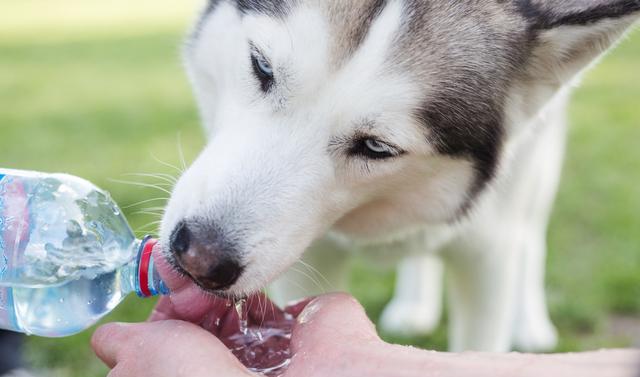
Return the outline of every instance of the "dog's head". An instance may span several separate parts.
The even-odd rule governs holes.
[[[208,4],[185,48],[185,61],[193,83],[209,139],[206,148],[177,184],[161,226],[162,241],[173,263],[206,289],[239,296],[259,289],[297,260],[310,243],[329,229],[362,238],[381,238],[420,224],[453,222],[466,215],[499,172],[504,144],[561,87],[607,48],[631,23],[640,6],[640,1],[590,0],[552,1],[542,0],[432,1],[408,0],[213,0]]]

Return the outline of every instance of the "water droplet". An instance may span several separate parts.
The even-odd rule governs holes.
[[[245,309],[246,305],[246,299],[241,299],[235,302],[235,309],[238,315],[239,319],[240,332],[244,335],[248,335],[248,325],[247,314]]]

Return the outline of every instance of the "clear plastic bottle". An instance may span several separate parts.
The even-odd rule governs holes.
[[[94,324],[111,311],[131,292],[135,292],[141,297],[148,297],[169,292],[155,270],[151,251],[156,241],[148,237],[141,241],[136,239],[123,214],[108,194],[85,180],[65,174],[52,174],[0,169],[0,328],[46,337],[62,337],[80,332]]]

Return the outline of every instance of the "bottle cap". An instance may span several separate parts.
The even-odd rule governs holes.
[[[139,297],[146,298],[156,296],[161,294],[165,295],[170,292],[164,283],[160,278],[155,268],[153,257],[153,249],[158,241],[150,236],[146,236],[141,243],[138,253],[137,262],[136,291]]]

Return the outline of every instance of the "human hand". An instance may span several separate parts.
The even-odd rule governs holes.
[[[454,377],[473,376],[478,377],[502,375],[515,377],[579,375],[585,377],[620,377],[635,376],[640,368],[640,353],[636,351],[608,351],[588,354],[544,355],[467,353],[453,354],[431,352],[387,344],[380,340],[374,327],[357,301],[348,295],[333,294],[295,304],[282,311],[273,306],[264,296],[249,301],[248,310],[249,325],[257,326],[264,322],[285,323],[288,315],[295,320],[290,344],[286,345],[293,356],[290,365],[282,377],[378,377],[425,377],[429,376]],[[222,299],[205,294],[188,280],[177,275],[160,261],[160,272],[173,294],[160,300],[148,323],[138,324],[108,324],[97,330],[92,340],[95,353],[111,368],[110,377],[174,377],[178,376],[201,377],[223,377],[258,376],[243,366],[222,341],[239,330],[238,317],[235,309]]]
[[[179,376],[200,377],[223,376],[232,377],[252,375],[215,336],[198,326],[184,321],[167,320],[137,324],[108,324],[98,329],[92,338],[92,345],[97,355],[111,370],[108,377],[174,377]]]
[[[204,293],[187,279],[176,274],[160,259],[157,265],[165,282],[173,292],[171,296],[161,298],[148,323],[140,324],[111,324],[100,327],[91,341],[97,354],[112,370],[110,377],[145,376],[156,377],[189,375],[194,376],[244,376],[252,374],[234,356],[220,340],[238,332],[238,317],[235,310],[224,300]],[[294,355],[286,376],[310,376],[312,370],[322,371],[328,364],[344,369],[343,365],[350,360],[352,350],[364,351],[368,344],[381,343],[360,305],[351,297],[344,295],[331,295],[298,303],[281,311],[262,296],[257,296],[248,302],[249,323],[255,326],[265,322],[280,323],[288,315],[297,318],[293,331],[291,351]]]
[[[110,377],[144,376],[149,377],[190,376],[196,377],[225,376],[253,376],[214,334],[232,333],[237,330],[233,310],[229,310],[221,326],[211,331],[185,321],[171,320],[162,320],[140,324],[111,324],[100,327],[91,341],[97,354],[111,370]],[[344,295],[328,295],[286,309],[290,312],[298,315],[291,343],[292,361],[284,376],[361,376],[361,370],[350,373],[347,366],[360,367],[367,360],[375,363],[377,356],[368,350],[381,343],[375,334],[373,327],[358,304],[351,297]]]

